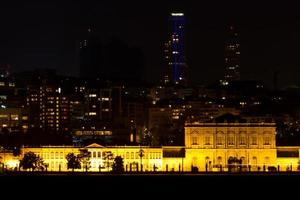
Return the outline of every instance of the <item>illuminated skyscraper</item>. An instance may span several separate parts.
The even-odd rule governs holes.
[[[232,26],[231,25],[228,34],[227,39],[225,42],[225,74],[223,83],[227,85],[230,81],[239,80],[240,78],[240,69],[239,71],[240,65],[240,45],[237,30]]]
[[[187,66],[185,62],[185,39],[184,35],[185,35],[184,29],[185,23],[185,18],[184,13],[171,13],[170,20],[171,30],[169,39],[164,45],[164,56],[167,62],[168,66],[168,72],[166,76],[164,78],[164,82],[166,83],[170,82],[174,84],[186,84],[187,82]]]

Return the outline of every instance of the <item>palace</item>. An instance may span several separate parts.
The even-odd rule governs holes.
[[[168,172],[173,171],[177,172],[204,171],[228,171],[234,167],[239,166],[239,170],[246,171],[268,171],[272,170],[287,171],[298,171],[299,159],[299,151],[300,147],[276,147],[276,128],[275,123],[267,123],[261,122],[257,123],[241,122],[204,123],[196,122],[186,122],[185,127],[185,146],[164,146],[160,147],[138,146],[109,146],[105,147],[95,143],[85,147],[61,146],[22,147],[20,157],[15,157],[10,153],[4,153],[1,156],[8,168],[18,168],[19,161],[26,152],[33,152],[42,158],[47,165],[47,171],[68,171],[66,156],[70,153],[79,154],[82,149],[88,150],[91,154],[89,171],[99,172],[110,171],[112,165],[113,159],[108,159],[108,154],[112,157],[121,156],[124,162],[124,168],[126,172],[141,171],[145,172],[154,171],[159,171]],[[74,171],[83,171],[87,169],[83,168]]]

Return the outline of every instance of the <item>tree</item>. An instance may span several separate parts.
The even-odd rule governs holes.
[[[21,150],[20,147],[14,147],[13,152],[13,156],[17,157],[18,156],[21,154]]]
[[[90,152],[86,149],[80,149],[80,154],[77,155],[77,156],[79,160],[82,164],[84,169],[87,171],[89,170],[91,166],[90,165],[91,152]]]
[[[33,172],[36,169],[40,170],[44,170],[45,168],[45,166],[43,162],[43,159],[36,155],[36,154],[32,152],[28,152],[26,153],[25,153],[23,158],[20,161],[20,167],[21,167],[26,170],[28,169],[32,169]]]
[[[112,152],[110,151],[106,151],[108,152],[104,152],[104,157],[103,155],[104,162],[104,166],[105,164],[108,170],[109,172],[110,170],[112,160],[113,162],[114,157]]]
[[[120,156],[116,156],[113,163],[112,167],[112,171],[116,173],[120,173],[124,172],[124,167],[123,158]]]
[[[142,159],[144,156],[144,151],[140,145],[139,155],[140,159],[140,171],[143,172],[143,168]]]
[[[67,167],[68,169],[72,169],[73,173],[74,171],[74,169],[81,169],[81,165],[80,161],[78,157],[73,154],[75,153],[69,153],[69,155],[68,153],[66,157],[67,161]]]
[[[242,165],[242,160],[235,157],[230,157],[228,160],[228,171],[230,172],[239,170],[240,171],[241,171]]]
[[[154,141],[152,133],[147,129],[145,128],[143,132],[140,133],[141,142],[143,145],[150,146],[153,144],[153,139]]]

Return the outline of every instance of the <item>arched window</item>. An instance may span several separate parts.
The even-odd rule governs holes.
[[[246,159],[243,155],[240,159],[241,159],[241,164],[244,165],[248,163],[246,163]]]
[[[268,156],[266,156],[264,160],[265,164],[269,164],[269,160],[270,160]]]
[[[219,156],[217,158],[217,164],[220,165],[222,164],[222,158],[223,157]]]
[[[217,145],[221,145],[224,144],[224,133],[221,131],[217,131],[216,138],[216,143]]]
[[[192,160],[192,164],[193,166],[197,166],[197,157],[193,157]]]
[[[252,165],[257,165],[257,157],[255,155],[252,159]]]
[[[208,163],[210,159],[210,157],[206,156],[205,158],[205,162]]]

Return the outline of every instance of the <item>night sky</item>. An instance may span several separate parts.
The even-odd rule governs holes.
[[[279,85],[283,87],[292,84],[300,85],[299,73],[300,61],[300,13],[297,5],[275,5],[269,2],[262,5],[252,1],[243,5],[219,3],[208,4],[185,1],[178,3],[148,1],[130,2],[124,1],[120,2],[114,1],[82,1],[82,3],[76,3],[69,1],[45,3],[45,1],[37,3],[7,1],[6,3],[1,2],[0,9],[0,63],[11,64],[13,71],[20,71],[37,68],[56,68],[59,73],[77,76],[79,71],[78,64],[78,43],[90,25],[102,37],[104,41],[113,36],[119,37],[129,45],[140,47],[145,55],[147,64],[145,71],[147,81],[157,82],[161,75],[163,66],[163,43],[167,37],[168,14],[173,10],[184,11],[187,19],[186,32],[186,52],[187,62],[191,69],[193,82],[206,83],[222,78],[224,69],[223,58],[226,25],[235,24],[240,32],[241,42],[241,73],[242,79],[249,79],[262,80],[271,85],[274,71],[280,70]]]

